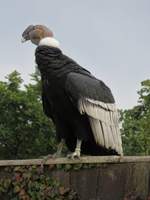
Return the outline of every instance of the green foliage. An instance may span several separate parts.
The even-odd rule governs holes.
[[[15,91],[19,89],[20,85],[23,81],[20,76],[20,75],[17,71],[13,71],[12,73],[7,76],[6,75],[6,79],[8,79],[8,88],[13,91]]]
[[[124,153],[128,155],[150,155],[150,80],[146,80],[141,83],[142,89],[138,92],[139,96],[139,104],[131,109],[123,111],[122,114],[122,122],[123,120],[122,127],[122,133],[124,149]]]
[[[67,172],[68,171],[78,171],[82,169],[89,169],[97,167],[99,167],[100,164],[94,163],[95,164],[87,163],[80,163],[76,164],[57,164],[56,167],[58,170],[62,170]]]
[[[42,107],[40,89],[40,82],[39,75],[36,73],[32,75],[32,79],[33,79],[35,83],[26,85],[24,89],[22,89],[22,80],[18,72],[15,71],[7,76],[7,82],[0,82],[0,109],[1,113],[0,116],[0,159],[8,159],[27,158],[36,157],[50,153],[54,152],[56,146],[55,139],[55,131],[52,122],[44,115]]]
[[[25,200],[78,200],[80,199],[77,194],[76,192],[69,188],[64,187],[59,181],[52,176],[51,175],[58,171],[66,172],[71,171],[78,171],[83,169],[87,169],[96,168],[101,166],[102,168],[101,164],[59,164],[55,165],[50,165],[46,167],[36,166],[26,166],[6,167],[2,168],[2,171],[0,171],[0,199]],[[104,167],[106,166],[104,165],[102,166]]]
[[[22,200],[78,200],[76,193],[68,188],[63,187],[58,181],[53,179],[50,175],[42,172],[40,167],[31,166],[27,167],[19,167],[11,168],[6,167],[5,170],[5,174],[8,174],[0,179],[0,199]],[[13,176],[9,177],[11,173]]]
[[[6,77],[6,81],[0,81],[0,112],[1,110],[0,119],[0,159],[8,159],[29,158],[33,158],[49,154],[54,152],[56,148],[55,131],[52,122],[47,118],[43,112],[41,98],[41,85],[40,76],[38,70],[31,76],[33,82],[23,87],[23,81],[21,78],[20,74],[16,71],[13,72]],[[141,83],[141,90],[138,92],[139,96],[139,100],[138,105],[129,110],[125,110],[121,112],[122,128],[122,136],[123,140],[124,152],[127,155],[150,155],[150,80],[146,80]],[[68,164],[68,169],[70,167]]]

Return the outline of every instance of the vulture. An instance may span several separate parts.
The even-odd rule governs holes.
[[[41,94],[42,98],[43,110],[47,117],[51,118],[56,128],[56,134],[58,141],[58,149],[55,155],[60,155],[62,150],[64,142],[68,148],[72,153],[68,155],[73,159],[78,157],[79,159],[81,154],[90,155],[123,155],[121,136],[119,128],[119,117],[114,98],[108,86],[102,81],[98,79],[72,59],[65,55],[61,50],[59,42],[55,39],[52,31],[44,25],[29,25],[22,34],[22,42],[30,41],[37,46],[35,53],[35,60],[41,75],[42,86],[42,90]]]

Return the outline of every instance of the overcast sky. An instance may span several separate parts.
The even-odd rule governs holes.
[[[35,0],[28,0],[24,1],[16,0],[7,0],[1,1],[0,10],[0,80],[4,80],[4,77],[15,69],[19,71],[27,84],[30,78],[29,74],[33,73],[35,68],[34,57],[35,46],[29,43],[23,44],[21,42],[21,34],[28,25],[33,24],[42,24],[46,25],[53,30],[56,39],[60,41],[63,52],[77,61],[81,65],[89,70],[100,79],[104,81],[111,89],[120,108],[130,108],[137,104],[137,92],[140,88],[140,82],[149,78],[150,72],[150,0],[62,0],[45,0],[41,1]]]

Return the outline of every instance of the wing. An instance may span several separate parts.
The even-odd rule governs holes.
[[[118,116],[118,112],[116,108],[114,99],[110,90],[103,82],[97,79],[91,75],[80,74],[76,73],[70,73],[67,78],[66,84],[65,88],[66,88],[67,95],[68,95],[72,102],[77,108],[81,114],[85,114],[88,116],[90,124],[95,140],[97,144],[104,147],[108,149],[110,148],[117,151],[119,155],[123,155],[122,147],[121,136],[119,128]]]

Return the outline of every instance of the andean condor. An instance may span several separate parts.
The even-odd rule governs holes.
[[[70,58],[63,54],[59,46],[59,42],[53,37],[53,33],[46,27],[42,25],[31,25],[26,28],[22,35],[22,41],[24,42],[29,40],[37,46],[35,53],[36,62],[41,73],[42,87],[42,95],[43,109],[45,114],[52,119],[55,125],[57,137],[59,142],[57,154],[61,153],[62,147],[62,143],[65,142],[70,151],[73,151],[71,158],[80,157],[80,153],[91,155],[123,155],[121,136],[118,123],[118,112],[116,107],[114,98],[109,88],[100,80],[95,77],[87,70]]]

